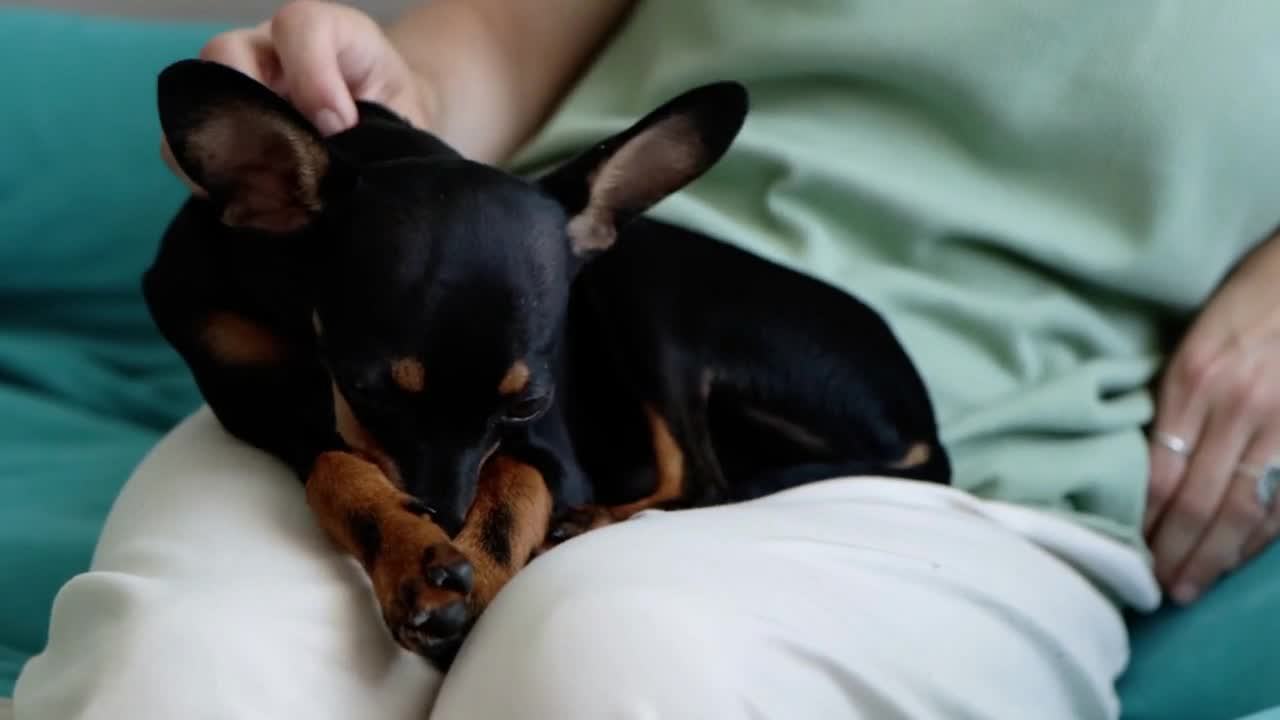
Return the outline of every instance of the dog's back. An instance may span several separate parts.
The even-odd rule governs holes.
[[[575,285],[570,321],[572,377],[564,395],[583,466],[607,502],[633,501],[653,485],[659,458],[641,407],[661,407],[682,455],[689,477],[688,504],[745,499],[813,480],[849,475],[877,475],[944,483],[950,480],[950,462],[940,438],[927,389],[905,349],[880,315],[861,301],[829,285],[704,235],[655,220],[639,220],[630,226],[616,248],[585,269]]]

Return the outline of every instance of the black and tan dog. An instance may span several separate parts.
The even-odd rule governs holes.
[[[688,91],[534,182],[470,161],[376,105],[361,104],[359,125],[325,140],[283,99],[231,68],[185,60],[166,69],[158,80],[162,130],[181,168],[209,193],[184,203],[144,279],[145,296],[160,331],[185,359],[211,409],[230,433],[284,460],[303,480],[319,525],[365,566],[391,632],[401,644],[445,666],[483,606],[540,548],[648,508],[685,508],[741,500],[832,475],[868,473],[947,483],[951,472],[925,388],[908,356],[878,314],[845,293],[698,234],[642,217],[644,210],[697,178],[726,152],[748,112],[745,90],[729,82]]]

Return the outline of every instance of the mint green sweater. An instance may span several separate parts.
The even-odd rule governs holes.
[[[628,123],[690,86],[722,78],[743,81],[752,93],[753,111],[731,154],[705,178],[657,207],[654,214],[701,229],[857,294],[884,314],[915,358],[930,388],[961,487],[976,494],[1062,513],[1140,547],[1147,474],[1146,424],[1154,414],[1150,381],[1181,330],[1238,258],[1280,220],[1280,8],[1275,0],[1212,3],[1201,0],[937,0],[647,0],[516,164],[531,172]]]

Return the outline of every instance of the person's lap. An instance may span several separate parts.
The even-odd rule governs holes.
[[[312,523],[299,486],[276,462],[229,439],[204,410],[162,443],[134,475],[111,514],[91,571],[68,582],[55,604],[49,648],[26,667],[15,692],[19,718],[41,719],[214,717],[405,718],[440,718],[763,717],[1111,717],[1116,711],[1113,683],[1128,658],[1125,631],[1117,610],[1068,565],[1011,530],[1001,513],[947,488],[876,479],[832,480],[740,505],[675,513],[653,513],[583,536],[540,558],[505,589],[476,627],[446,680],[390,641],[357,564],[339,555]]]
[[[107,520],[89,572],[69,580],[54,602],[47,649],[27,664],[19,678],[14,698],[20,718],[158,718],[199,717],[247,719],[301,717],[322,698],[327,717],[371,717],[360,703],[378,695],[389,717],[409,717],[432,697],[434,674],[386,642],[378,609],[358,567],[337,554],[314,525],[300,485],[278,462],[224,434],[206,409],[181,424],[150,453],[124,487]]]

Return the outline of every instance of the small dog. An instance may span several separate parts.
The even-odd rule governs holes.
[[[716,83],[688,91],[533,182],[469,160],[376,104],[361,103],[358,126],[325,139],[287,102],[248,77],[219,64],[189,60],[165,68],[157,82],[161,125],[179,166],[208,193],[188,199],[171,223],[142,285],[157,327],[188,364],[205,399],[229,433],[280,458],[302,478],[319,526],[363,564],[395,640],[445,668],[474,620],[507,580],[544,548],[649,508],[687,508],[748,499],[811,481],[856,473],[949,483],[950,467],[924,384],[890,329],[873,310],[844,292],[705,236],[643,216],[646,209],[700,177],[727,151],[747,115],[747,93],[735,83]]]

